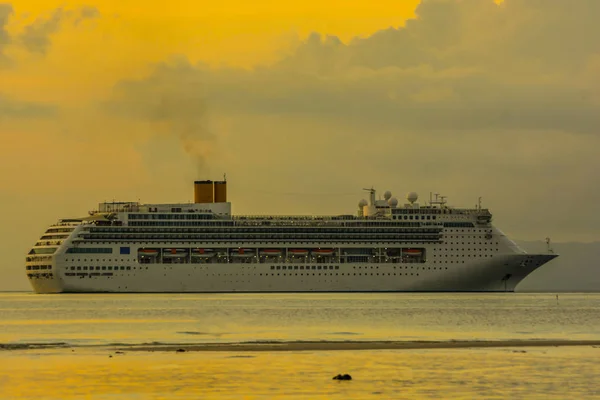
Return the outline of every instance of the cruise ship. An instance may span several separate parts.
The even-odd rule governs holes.
[[[421,205],[415,192],[408,193],[404,206],[388,191],[378,200],[375,189],[367,189],[369,200],[361,200],[355,215],[300,216],[282,215],[233,215],[227,197],[227,181],[194,181],[194,202],[179,204],[145,204],[138,202],[104,202],[83,218],[61,219],[47,229],[26,256],[26,273],[35,293],[70,293],[294,292],[511,292],[528,275],[557,256],[549,249],[548,254],[528,254],[492,224],[492,214],[480,204],[473,208],[449,207],[445,196],[430,194],[429,201]]]

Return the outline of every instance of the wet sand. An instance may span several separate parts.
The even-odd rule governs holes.
[[[496,340],[490,341],[480,340],[422,341],[292,341],[288,342],[278,341],[227,343],[161,343],[93,345],[70,345],[64,342],[46,343],[28,343],[0,344],[0,350],[35,350],[60,348],[65,349],[101,349],[121,351],[156,352],[192,351],[241,352],[306,351],[330,351],[387,350],[451,349],[500,348],[533,347],[591,346],[600,348],[600,340],[531,339],[527,340],[517,340]]]
[[[306,341],[292,342],[261,342],[227,343],[177,344],[137,345],[118,348],[122,351],[144,351],[148,352],[161,351],[213,351],[236,352],[242,351],[255,352],[264,351],[268,352],[279,351],[332,351],[349,350],[353,351],[360,350],[390,350],[439,349],[502,348],[525,347],[548,347],[571,346],[600,346],[600,340],[563,340],[557,339],[543,340],[511,340],[489,341],[365,341],[344,341],[337,342],[333,341],[313,342]]]

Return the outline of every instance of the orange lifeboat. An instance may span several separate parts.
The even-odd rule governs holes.
[[[239,257],[246,258],[251,257],[255,254],[255,250],[254,249],[244,248],[238,248],[240,249],[235,249],[230,251],[230,256],[235,257]]]
[[[192,256],[196,257],[200,257],[207,258],[212,257],[215,253],[213,249],[209,249],[197,248],[196,249],[192,249]]]
[[[163,249],[163,256],[166,257],[182,257],[186,255],[188,250],[184,249],[170,248],[172,249]]]
[[[404,248],[403,253],[407,255],[417,256],[422,254],[422,250],[418,249],[405,249]]]
[[[280,256],[282,252],[281,249],[263,249],[260,251],[260,255],[265,256]]]
[[[154,256],[158,255],[158,250],[154,249],[139,249],[138,252],[139,254],[147,256]]]
[[[314,249],[312,252],[313,255],[318,256],[330,256],[334,254],[334,249]]]

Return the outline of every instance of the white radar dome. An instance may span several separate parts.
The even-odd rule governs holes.
[[[359,201],[358,206],[362,208],[363,207],[369,204],[368,203],[365,199],[363,199]]]
[[[418,194],[415,192],[411,192],[407,194],[407,200],[411,203],[413,203],[417,201],[418,199]]]
[[[388,201],[389,206],[392,207],[396,207],[398,204],[398,199],[396,198],[390,198]]]
[[[392,196],[392,193],[390,191],[386,191],[384,194],[384,198],[387,202]]]

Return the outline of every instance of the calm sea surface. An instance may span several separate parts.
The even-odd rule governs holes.
[[[66,347],[20,350],[0,350],[0,398],[70,399],[81,398],[91,399],[304,398],[310,399],[353,398],[600,398],[600,348],[596,346],[479,349],[455,349],[252,352],[129,352],[124,345],[263,342],[268,341],[422,341],[540,339],[600,340],[600,294],[560,294],[558,300],[554,294],[238,294],[126,295],[38,295],[27,293],[0,293],[0,344],[64,343]],[[354,379],[348,383],[330,380],[337,373],[350,373]],[[114,345],[125,347],[124,354],[116,353]]]

